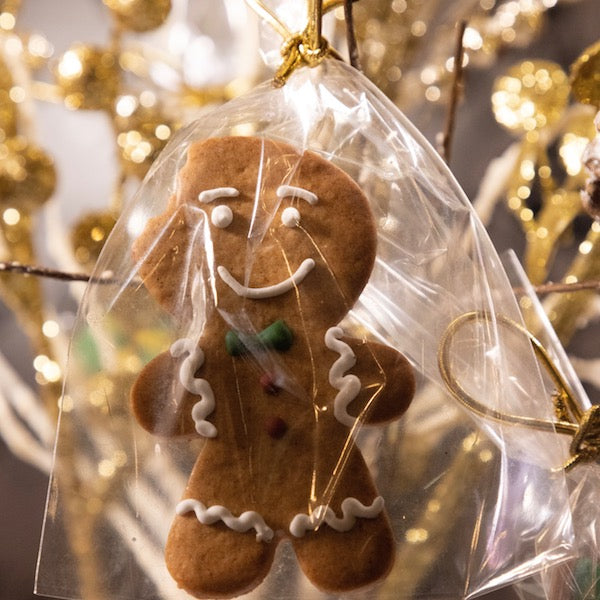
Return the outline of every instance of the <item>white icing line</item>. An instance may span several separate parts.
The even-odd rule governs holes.
[[[291,196],[300,198],[306,201],[312,205],[316,204],[318,201],[318,197],[314,193],[302,188],[294,186],[286,185],[282,185],[277,188],[276,194],[278,198],[283,198]]]
[[[356,522],[357,518],[367,518],[372,519],[378,516],[382,512],[384,505],[384,499],[380,496],[375,498],[370,506],[363,505],[357,498],[348,497],[341,504],[342,518],[337,517],[332,509],[325,505],[320,505],[313,510],[310,515],[300,513],[294,516],[289,528],[290,533],[295,537],[303,537],[308,530],[314,531],[324,522],[338,532],[346,532],[352,529]]]
[[[218,266],[217,271],[223,282],[231,288],[238,296],[253,299],[261,299],[273,297],[281,295],[298,286],[315,266],[315,261],[311,258],[307,258],[301,264],[295,272],[288,278],[274,285],[258,288],[247,287],[240,284],[229,272],[225,266]]]
[[[177,358],[187,353],[188,355],[181,365],[179,373],[180,382],[186,390],[195,395],[201,396],[201,400],[194,404],[191,413],[197,433],[205,437],[215,437],[217,433],[216,427],[204,419],[212,413],[215,407],[214,393],[209,383],[204,379],[194,377],[195,372],[204,364],[204,354],[194,341],[188,338],[181,338],[171,345],[170,352],[173,357]]]
[[[194,512],[198,521],[203,524],[208,525],[221,521],[231,530],[242,533],[252,529],[256,530],[256,540],[268,542],[273,538],[274,533],[272,529],[268,527],[260,514],[255,511],[245,511],[238,517],[233,516],[231,512],[223,506],[219,505],[215,505],[207,508],[204,504],[197,500],[193,499],[186,499],[179,502],[176,508],[176,514],[182,515],[192,511]]]
[[[344,375],[344,373],[354,366],[356,362],[356,357],[350,346],[340,339],[343,335],[343,330],[339,327],[333,327],[328,329],[325,335],[325,344],[327,348],[336,352],[340,355],[338,359],[332,365],[329,372],[329,382],[335,389],[339,390],[334,401],[334,415],[338,421],[349,427],[353,427],[357,419],[348,414],[347,409],[348,405],[354,400],[360,391],[361,387],[360,379],[355,375]]]
[[[209,203],[219,198],[228,197],[235,197],[239,196],[239,192],[236,188],[230,187],[220,187],[212,189],[203,191],[199,193],[198,198],[201,203]]]

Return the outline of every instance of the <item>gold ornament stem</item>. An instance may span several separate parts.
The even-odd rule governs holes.
[[[323,9],[322,0],[308,0],[308,21],[305,33],[305,41],[310,52],[317,52],[321,49],[322,41],[322,21]]]
[[[358,0],[324,0],[322,3],[322,10],[323,14],[327,14],[331,10],[335,9],[343,5],[345,6],[348,1],[351,3],[358,1]]]

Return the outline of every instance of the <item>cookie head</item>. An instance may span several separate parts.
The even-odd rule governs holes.
[[[287,144],[256,138],[230,138],[208,139],[189,148],[187,163],[180,174],[179,204],[197,206],[203,213],[211,234],[208,251],[211,256],[217,308],[229,314],[241,311],[257,321],[297,317],[330,325],[342,318],[355,302],[369,278],[375,255],[375,230],[368,201],[353,180],[340,169],[311,151],[300,154]]]

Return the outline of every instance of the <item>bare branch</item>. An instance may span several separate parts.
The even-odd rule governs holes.
[[[456,43],[453,66],[453,76],[450,99],[441,143],[440,152],[447,165],[450,162],[451,146],[455,128],[456,116],[460,94],[462,90],[463,68],[464,49],[463,38],[467,23],[464,19],[457,24],[457,32]]]

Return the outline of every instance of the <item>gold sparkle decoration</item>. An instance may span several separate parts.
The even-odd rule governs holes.
[[[590,305],[598,295],[595,290],[557,294],[553,294],[544,301],[544,310],[548,315],[552,324],[562,343],[567,344],[584,321]],[[575,283],[581,281],[591,281],[600,279],[600,222],[594,222],[585,239],[579,244],[577,254],[563,279],[564,283]]]
[[[591,104],[600,110],[600,40],[586,49],[571,66],[571,82],[572,92],[577,101],[583,104]]]
[[[445,20],[438,17],[449,9],[448,3],[438,0],[362,0],[354,4],[354,18],[363,68],[366,74],[381,90],[406,111],[416,106],[425,98],[430,105],[443,105],[451,88],[453,75],[453,51],[455,44],[454,24],[464,20],[469,22],[463,37],[464,50],[464,66],[471,65],[476,68],[488,68],[505,47],[526,46],[542,31],[547,10],[553,7],[556,0],[485,0],[452,4],[452,17]],[[343,10],[338,9],[336,15],[343,30]]]
[[[583,240],[576,240],[572,232],[573,221],[584,211],[581,190],[587,186],[584,159],[595,139],[594,117],[600,93],[600,42],[585,50],[572,66],[570,82],[558,65],[544,61],[524,61],[496,81],[492,101],[496,121],[521,137],[520,153],[507,186],[507,204],[518,220],[525,234],[526,243],[524,261],[527,274],[533,284],[538,285],[546,282],[562,245],[578,244],[575,258],[562,271],[561,283],[569,284],[597,280],[600,276],[600,224],[594,222]],[[598,293],[591,290],[551,294],[544,301],[544,308],[562,343],[566,346],[583,323]],[[568,93],[572,86],[573,96],[582,104],[568,106]]]
[[[16,129],[17,111],[15,103],[11,97],[11,91],[13,87],[13,80],[10,72],[4,61],[0,58],[0,140],[16,135]]]
[[[120,25],[126,29],[137,32],[145,32],[156,28],[163,24],[168,17],[171,9],[171,0],[102,0],[114,15]]]
[[[107,238],[115,224],[116,220],[113,214],[109,212],[93,212],[85,215],[74,226],[71,233],[71,243],[74,255],[78,263],[87,268],[91,269],[97,260]]]
[[[48,200],[54,191],[56,184],[56,174],[53,161],[46,153],[35,145],[30,143],[22,135],[4,140],[0,145],[0,201],[2,205],[37,207]]]
[[[558,64],[550,61],[534,61],[528,60],[515,65],[503,76],[496,80],[492,96],[492,104],[495,117],[498,123],[510,130],[521,133],[537,130],[556,123],[560,119],[567,104],[570,88],[567,75]]]
[[[111,110],[118,92],[120,77],[120,73],[117,59],[114,53],[105,49],[94,47],[90,45],[76,44],[62,55],[55,70],[55,75],[57,84],[61,90],[66,106],[72,109],[84,109],[95,110],[100,109]]]
[[[582,161],[582,156],[587,145],[594,137],[596,132],[592,113],[586,110],[572,116],[568,121],[568,130],[561,136],[558,146],[558,153],[565,170],[567,174],[573,177],[580,175],[583,180],[584,172]]]
[[[512,67],[495,81],[492,96],[492,106],[497,122],[512,132],[521,136],[520,154],[507,187],[507,204],[520,223],[526,235],[526,246],[524,260],[527,275],[533,284],[540,284],[545,281],[559,247],[570,230],[573,221],[582,211],[580,189],[584,182],[581,160],[582,152],[594,135],[593,113],[588,109],[567,111],[570,88],[568,77],[558,64],[548,61],[526,60]],[[554,137],[550,130],[561,122],[557,148],[561,164],[550,156],[549,139]]]
[[[134,177],[143,178],[152,164],[171,136],[176,126],[171,120],[164,116],[153,95],[141,93],[140,97],[129,95],[121,96],[116,103],[115,125],[121,165],[125,173]]]

